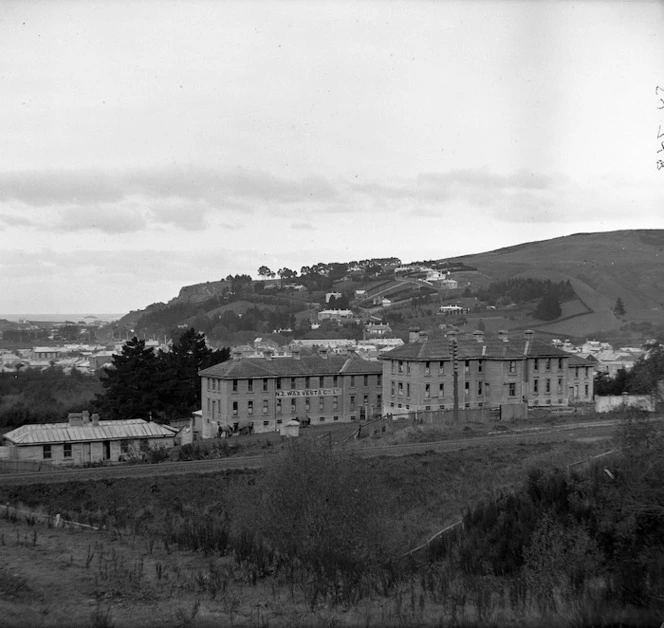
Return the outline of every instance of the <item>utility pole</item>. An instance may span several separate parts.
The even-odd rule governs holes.
[[[454,422],[458,424],[459,416],[459,403],[458,380],[458,342],[456,336],[449,339],[449,351],[452,358],[453,370],[453,414]]]

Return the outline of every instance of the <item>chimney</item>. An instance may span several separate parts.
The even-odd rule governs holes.
[[[232,352],[232,359],[235,360],[240,360],[242,356],[242,354],[240,350],[234,349]]]
[[[78,427],[82,426],[83,422],[82,421],[82,414],[80,413],[69,413],[68,416],[69,426],[72,427]]]
[[[449,340],[456,340],[457,338],[457,330],[453,329],[451,330],[449,330],[446,335]]]
[[[499,339],[504,342],[508,342],[508,331],[504,330],[499,330],[498,333]]]
[[[527,341],[532,341],[534,337],[534,331],[530,329],[524,331],[524,335]]]
[[[420,329],[419,327],[413,327],[409,329],[409,332],[408,343],[414,343],[418,342]]]
[[[300,349],[298,348],[294,348],[291,350],[292,356],[295,360],[300,360],[301,355],[300,353]]]
[[[268,349],[265,349],[263,352],[263,357],[267,360],[272,360],[273,356],[273,354],[272,350]]]
[[[98,427],[99,425],[99,414],[95,413],[91,415],[91,425],[94,426]]]
[[[328,355],[328,350],[327,348],[321,347],[318,351],[319,356],[324,359],[327,359]]]
[[[480,330],[474,330],[473,335],[474,339],[479,343],[483,343],[484,341],[484,332]]]
[[[420,343],[424,343],[428,341],[428,337],[429,335],[428,331],[420,331],[418,334],[418,342]]]
[[[82,424],[87,426],[90,422],[90,415],[89,411],[84,411],[81,413],[82,417]]]

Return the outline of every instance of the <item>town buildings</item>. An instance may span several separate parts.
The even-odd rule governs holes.
[[[568,406],[572,402],[592,402],[593,364],[576,358],[570,365],[571,355],[536,338],[532,331],[510,336],[505,332],[499,332],[498,337],[487,338],[480,330],[471,335],[460,337],[450,332],[446,338],[430,339],[426,332],[412,332],[408,344],[383,354],[383,414],[398,415],[417,411],[452,410],[455,406],[455,398],[459,409],[501,408],[508,405],[525,404],[530,407]]]
[[[202,390],[202,423],[196,438],[210,438],[228,426],[232,429],[251,424],[254,432],[278,431],[283,424],[293,419],[316,424],[362,420],[380,411],[382,404],[382,365],[376,361],[364,360],[353,352],[342,355],[333,355],[324,348],[314,355],[302,355],[295,347],[290,357],[274,357],[268,352],[261,358],[247,359],[235,353],[231,360],[200,371]]]

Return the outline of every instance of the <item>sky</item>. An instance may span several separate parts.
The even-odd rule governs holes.
[[[180,287],[246,272],[256,278],[258,267],[299,269],[306,264],[397,256],[405,262],[450,257],[581,232],[664,227],[664,147],[664,2],[556,1],[375,1],[238,2],[0,1],[0,313],[124,312],[176,297]]]

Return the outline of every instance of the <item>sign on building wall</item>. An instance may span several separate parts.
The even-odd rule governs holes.
[[[328,396],[341,395],[343,389],[339,388],[318,388],[316,389],[292,390],[286,390],[276,391],[276,397],[299,397],[322,396]]]

